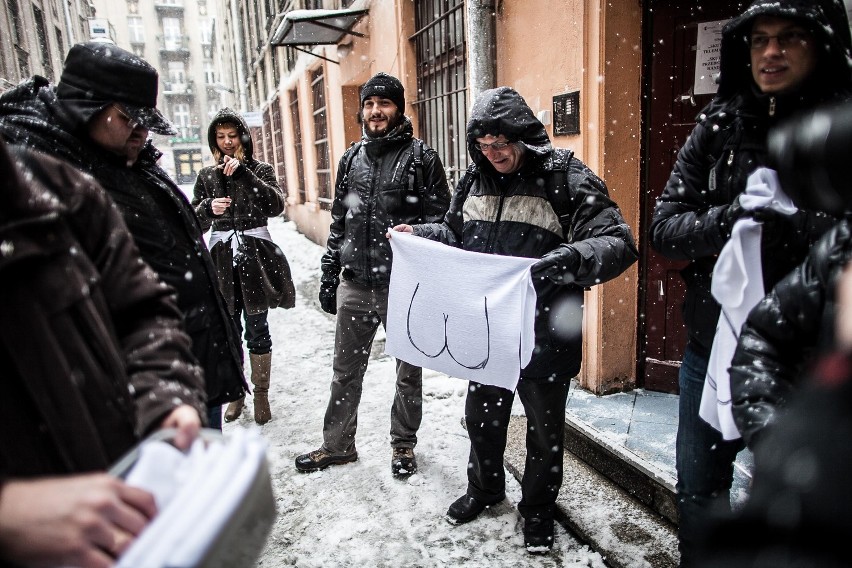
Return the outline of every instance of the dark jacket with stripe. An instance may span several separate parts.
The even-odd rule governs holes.
[[[553,148],[545,130],[518,93],[506,86],[492,90],[492,97],[482,96],[473,107],[467,129],[468,148],[473,163],[460,181],[443,223],[415,225],[414,234],[472,251],[509,256],[537,258],[558,248],[567,255],[579,257],[579,266],[571,283],[556,284],[547,279],[535,282],[538,297],[533,358],[520,374],[524,378],[540,378],[578,374],[582,358],[582,309],[584,288],[612,279],[629,267],[638,257],[631,232],[602,180],[568,150]],[[475,145],[477,139],[487,134],[502,134],[524,145],[525,157],[522,167],[515,173],[504,176],[498,173]]]
[[[758,0],[741,16],[730,21],[724,28],[721,46],[721,71],[718,91],[712,102],[699,114],[697,124],[681,149],[669,180],[655,208],[649,232],[651,247],[670,259],[690,261],[681,273],[687,286],[683,313],[690,345],[704,356],[709,356],[721,307],[711,295],[711,279],[717,256],[729,238],[731,228],[724,223],[725,213],[738,194],[745,192],[748,176],[758,168],[767,165],[766,139],[769,129],[796,113],[827,101],[847,99],[852,82],[849,63],[852,46],[848,24],[841,4],[833,0],[786,0],[780,1]],[[814,74],[798,91],[767,96],[757,90],[751,74],[749,48],[746,41],[755,18],[761,15],[799,19],[814,35],[820,63]],[[810,246],[837,221],[821,213],[801,211],[769,233],[767,226],[764,239],[764,282],[767,290],[803,260]]]
[[[203,375],[190,350],[190,339],[183,331],[173,288],[163,285],[141,256],[120,214],[107,194],[92,178],[53,158],[19,149],[10,156],[0,142],[0,170],[2,174],[0,220],[0,296],[2,303],[0,334],[0,480],[5,477],[32,477],[104,470],[159,424],[177,406],[188,403],[205,416]]]

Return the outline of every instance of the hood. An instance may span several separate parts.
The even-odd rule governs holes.
[[[210,124],[208,128],[208,144],[212,154],[218,150],[216,139],[216,130],[217,126],[227,123],[236,124],[247,163],[253,160],[253,144],[249,128],[241,116],[234,110],[226,107],[217,112]]]
[[[755,0],[744,13],[728,22],[723,30],[720,54],[720,74],[717,98],[724,99],[734,96],[746,85],[753,85],[750,63],[750,51],[745,38],[750,34],[754,19],[761,15],[783,17],[798,20],[813,34],[822,50],[819,56],[820,63],[814,81],[808,81],[808,85],[827,93],[834,93],[848,89],[852,81],[852,40],[848,21],[842,0]]]
[[[483,91],[474,102],[467,125],[467,141],[469,155],[479,168],[491,168],[490,163],[481,151],[475,147],[476,139],[488,135],[496,136],[503,134],[511,141],[520,142],[536,156],[547,156],[552,150],[552,146],[544,126],[535,116],[530,108],[520,94],[510,87],[504,86]]]

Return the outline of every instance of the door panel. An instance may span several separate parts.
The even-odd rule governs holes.
[[[642,199],[642,234],[647,235],[656,200],[661,193],[670,175],[679,150],[694,126],[697,114],[712,98],[711,94],[695,95],[693,89],[695,74],[698,27],[700,23],[728,19],[742,12],[746,6],[745,2],[730,0],[714,0],[697,6],[695,2],[682,0],[661,0],[648,3],[647,20],[649,25],[645,48],[650,55],[646,71],[649,78],[646,91],[645,175]],[[676,393],[678,372],[686,341],[686,334],[681,313],[685,287],[678,271],[688,263],[668,260],[651,249],[647,238],[642,240],[642,288],[640,292],[640,341],[639,366],[640,386],[652,390]]]

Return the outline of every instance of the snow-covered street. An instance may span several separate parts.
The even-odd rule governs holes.
[[[413,567],[454,566],[477,567],[514,566],[605,567],[600,555],[579,543],[558,525],[553,553],[545,557],[530,556],[523,547],[521,519],[515,506],[520,499],[520,485],[508,474],[507,501],[487,511],[478,519],[465,525],[452,526],[443,517],[448,505],[465,491],[468,442],[462,423],[466,382],[424,369],[424,417],[416,450],[420,472],[403,482],[391,477],[389,436],[391,403],[394,386],[394,361],[376,349],[367,371],[359,414],[357,445],[359,461],[309,474],[297,473],[293,463],[297,455],[320,447],[322,422],[328,398],[334,337],[334,318],[320,310],[316,297],[322,249],[297,232],[293,223],[275,219],[268,224],[274,239],[288,256],[299,295],[295,309],[270,311],[269,319],[274,345],[270,394],[273,420],[261,428],[269,443],[269,458],[279,514],[258,566],[266,567],[397,566]],[[254,427],[250,396],[241,420],[225,426],[225,433],[236,426]]]

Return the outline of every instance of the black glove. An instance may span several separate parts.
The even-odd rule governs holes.
[[[324,278],[321,280],[318,298],[323,311],[332,315],[336,315],[337,311],[336,302],[336,293],[339,282],[337,277],[328,279]]]
[[[557,284],[568,284],[574,281],[580,264],[580,254],[574,249],[566,245],[562,245],[557,248],[547,253],[531,267],[531,274],[534,280],[546,278]]]
[[[754,216],[755,211],[746,209],[742,206],[741,201],[743,194],[738,194],[733,201],[724,212],[722,216],[722,221],[724,225],[724,230],[728,237],[730,237],[734,225],[739,219]]]

